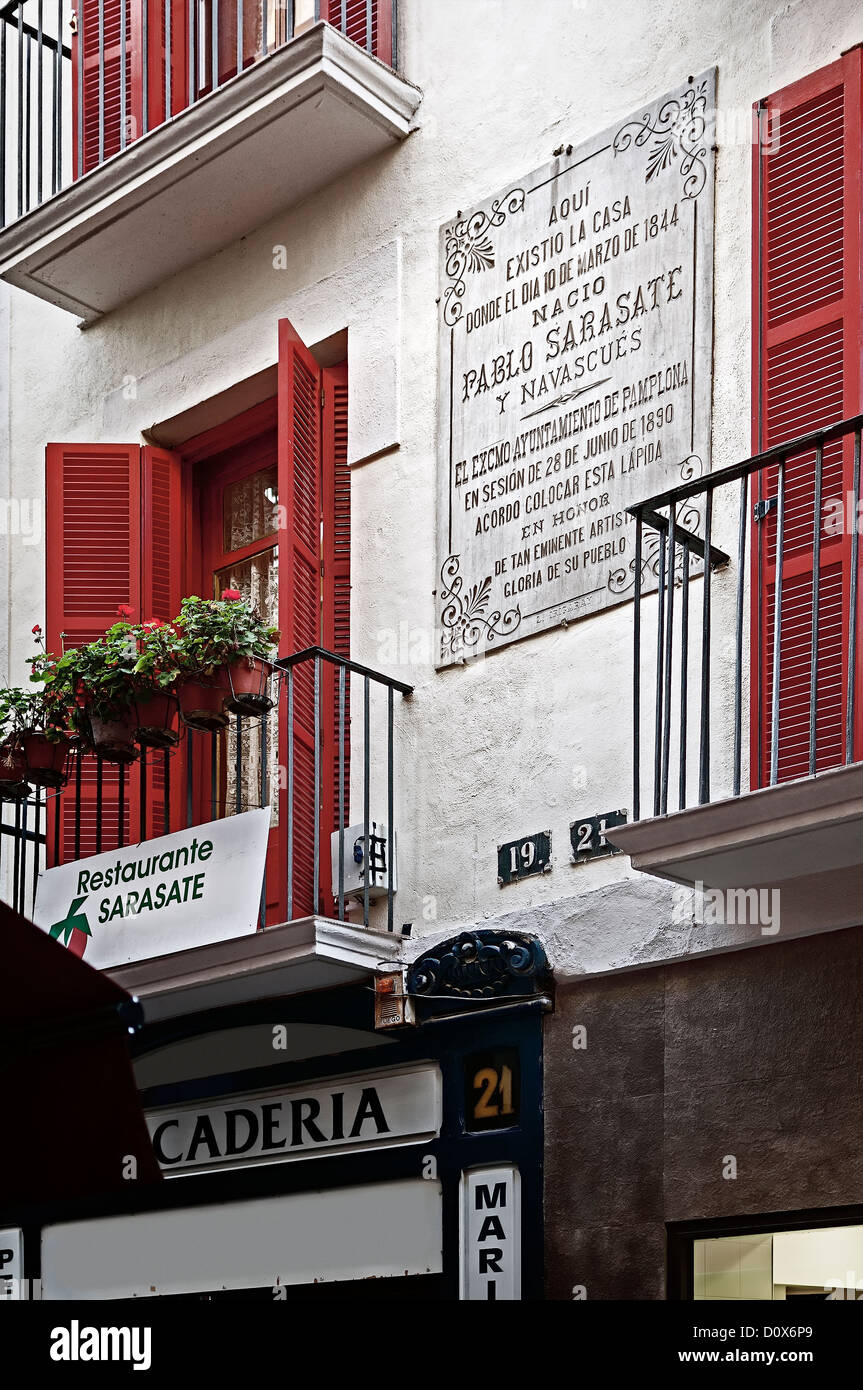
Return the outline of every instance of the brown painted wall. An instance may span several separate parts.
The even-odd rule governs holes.
[[[585,1285],[588,1299],[665,1298],[667,1222],[863,1203],[863,926],[817,937],[767,945],[706,959],[557,986],[555,1013],[545,1019],[545,1198],[547,1297],[571,1300],[574,1286]],[[574,1026],[587,1027],[587,1050],[573,1050]],[[737,1179],[722,1178],[724,1156],[737,1157]]]

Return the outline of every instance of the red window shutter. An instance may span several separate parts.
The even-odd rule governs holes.
[[[141,563],[141,618],[168,621],[178,614],[183,595],[183,559],[185,552],[185,500],[182,462],[178,455],[146,445],[141,451],[142,523]],[[166,765],[163,753],[148,754],[147,836],[154,837],[165,833]],[[168,755],[169,825],[175,829],[180,826],[185,786],[185,760],[181,749]]]
[[[75,178],[96,167],[103,160],[116,153],[140,132],[140,65],[133,58],[133,24],[134,0],[103,0],[102,49],[104,56],[103,123],[100,137],[100,43],[99,0],[76,0],[77,33],[72,44],[73,63],[72,84],[73,131],[73,155]],[[83,162],[79,168],[79,126],[83,116]],[[83,100],[79,111],[79,64],[83,64]],[[124,69],[126,128],[122,136],[123,84]]]
[[[322,646],[345,658],[350,658],[350,623],[351,479],[347,450],[348,402],[348,371],[346,362],[323,370],[322,499],[323,610],[322,617]],[[322,803],[322,840],[328,845],[331,832],[339,827],[340,784],[342,788],[344,824],[350,823],[350,677],[346,674],[343,738],[343,780],[340,775],[339,742],[341,720],[339,669],[327,664],[322,671],[323,695],[322,718],[326,757]],[[327,853],[322,862],[325,910],[332,914],[332,899],[335,886],[330,884],[330,859]]]
[[[117,620],[118,604],[129,604],[135,617],[169,619],[177,613],[183,592],[184,502],[180,459],[162,450],[134,445],[67,445],[48,445],[46,483],[48,548],[46,634],[47,649],[58,653],[98,637]],[[102,764],[102,826],[97,826],[98,766],[95,757],[82,759],[80,816],[76,828],[74,784],[61,799],[60,844],[54,844],[55,820],[49,815],[49,856],[54,863],[58,850],[64,861],[115,848],[120,841],[120,771],[109,763]],[[147,836],[161,834],[164,827],[164,759],[152,754],[148,757]],[[140,766],[136,763],[122,775],[124,798],[122,836],[124,842],[140,838]],[[171,768],[172,825],[177,826],[182,802],[180,759],[174,756]]]
[[[857,48],[835,63],[770,97],[762,111],[754,171],[753,259],[753,447],[757,452],[860,412],[860,244],[858,224],[861,193],[861,51]],[[810,668],[813,585],[815,452],[790,458],[786,467],[779,694],[778,777],[781,782],[807,775],[810,769]],[[850,531],[838,537],[826,533],[822,518],[818,584],[817,771],[844,761],[847,650],[849,621]],[[754,525],[752,552],[752,660],[751,785],[769,784],[771,764],[771,714],[778,507]],[[851,440],[827,446],[823,458],[822,514],[829,501],[845,500],[853,482]],[[755,479],[753,503],[777,498],[779,469],[773,467]]]
[[[187,106],[189,90],[188,51],[189,24],[187,0],[171,0],[167,8],[164,0],[150,6],[146,35],[147,57],[146,81],[143,73],[145,40],[143,11],[148,0],[133,0],[133,47],[136,61],[133,70],[136,86],[141,88],[140,110],[143,111],[143,93],[145,88],[148,117],[147,130],[152,129],[164,121],[167,107],[170,115],[176,115]],[[170,35],[166,27],[166,8],[170,19]],[[135,131],[136,136],[144,133],[140,124]],[[170,87],[170,99],[165,95]]]
[[[145,10],[149,0],[104,0],[103,13],[104,90],[100,104],[100,50],[99,0],[75,0],[77,32],[72,44],[73,176],[79,177],[165,120],[166,88],[170,86],[170,114],[176,114],[188,104],[188,7],[185,0],[170,0],[170,51],[166,42],[166,4],[149,2],[145,35]],[[83,94],[79,110],[78,77],[83,62]],[[82,161],[79,169],[79,127],[83,119]],[[125,105],[124,101],[122,50],[125,56]],[[100,138],[100,105],[104,114]],[[148,117],[144,120],[145,99]]]
[[[280,655],[286,656],[320,644],[321,628],[320,525],[321,507],[321,444],[320,369],[288,320],[279,322],[278,406],[279,536],[279,607],[281,638]],[[287,701],[280,702],[280,747],[287,754],[289,737],[293,748],[293,811],[292,918],[308,916],[317,910],[313,889],[315,776],[315,711],[313,662],[305,662],[296,668],[293,685],[293,727],[288,730]],[[280,800],[280,825],[288,830],[288,795],[285,787]]]
[[[392,0],[372,0],[367,14],[367,0],[327,0],[326,20],[353,41],[388,64],[392,63]]]
[[[156,618],[166,622],[177,615],[183,596],[184,510],[183,470],[179,456],[158,448],[147,446],[142,449],[142,544],[141,615],[143,619]]]
[[[52,444],[47,449],[46,498],[47,583],[46,592],[46,646],[56,654],[97,638],[116,620],[118,604],[128,604],[136,615],[140,611],[141,479],[140,447],[132,445]],[[119,769],[106,763],[102,770],[102,833],[96,817],[98,775],[95,757],[82,759],[80,816],[77,828],[74,812],[74,786],[61,799],[60,844],[55,844],[55,818],[49,813],[49,862],[66,861],[116,847],[119,842]],[[130,800],[124,808],[123,839],[128,841],[130,831]]]

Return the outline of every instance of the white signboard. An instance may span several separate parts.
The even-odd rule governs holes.
[[[0,1301],[20,1301],[23,1275],[23,1231],[19,1228],[8,1228],[0,1230]]]
[[[283,1300],[286,1287],[334,1281],[439,1274],[442,1270],[441,1182],[420,1177],[277,1195],[268,1198],[135,1213],[45,1227],[42,1236],[43,1293],[46,1300],[115,1300],[243,1288],[267,1290],[271,1302]]]
[[[439,317],[438,662],[445,666],[632,597],[634,582],[634,524],[625,507],[709,469],[712,344],[713,219],[715,71],[711,69],[520,180],[442,227]],[[644,555],[645,579],[656,582],[656,542]],[[677,522],[696,526],[698,511],[687,507]]]
[[[463,1173],[461,1181],[461,1243],[460,1298],[464,1300],[518,1301],[521,1297],[521,1222],[520,1175],[517,1166],[507,1166],[470,1170]]]
[[[379,1073],[356,1075],[176,1108],[148,1112],[146,1121],[160,1167],[170,1173],[219,1165],[315,1157],[320,1152],[348,1151],[428,1140],[439,1133],[441,1124],[441,1078],[437,1065],[422,1065]]]
[[[39,875],[34,913],[35,923],[97,968],[111,967],[240,936],[257,930],[271,812],[265,807],[50,869]]]

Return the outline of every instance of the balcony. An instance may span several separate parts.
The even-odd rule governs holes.
[[[780,445],[726,469],[694,479],[634,507],[633,821],[608,837],[630,855],[634,868],[682,885],[719,890],[787,887],[783,924],[837,926],[859,921],[863,870],[863,705],[859,697],[859,563],[861,416]]]
[[[0,801],[0,876],[8,903],[27,917],[34,913],[40,868],[83,862],[93,856],[264,807],[272,809],[257,933],[213,936],[203,945],[178,941],[176,947],[103,963],[119,979],[128,981],[138,994],[215,996],[237,975],[247,975],[253,997],[260,973],[278,975],[278,992],[344,982],[371,972],[382,958],[398,956],[399,938],[392,938],[397,874],[395,744],[397,713],[412,687],[316,647],[279,661],[269,687],[272,709],[258,714],[232,715],[227,730],[205,733],[179,725],[177,743],[165,749],[144,749],[128,767],[74,746],[69,753],[62,788],[3,783],[5,799]]]
[[[70,7],[66,0],[15,0],[0,7],[0,277],[90,322],[249,232],[408,136],[421,93],[394,71],[394,0],[229,0],[99,0]]]

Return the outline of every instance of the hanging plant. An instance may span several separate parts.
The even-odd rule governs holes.
[[[0,690],[0,798],[15,798],[28,795],[30,790],[27,780],[27,772],[21,736],[21,728],[18,719],[18,697],[23,696],[25,692],[12,689]]]
[[[185,722],[194,728],[212,731],[226,726],[229,711],[244,714],[263,714],[273,705],[268,690],[279,632],[259,615],[237,590],[225,588],[220,599],[204,600],[196,596],[186,597],[172,626],[178,638],[177,654],[181,677],[179,692],[181,709]]]
[[[89,740],[95,751],[110,761],[127,764],[139,756],[135,739],[144,744],[151,742],[150,734],[159,730],[163,739],[159,747],[176,741],[167,712],[179,671],[172,663],[173,635],[161,637],[161,626],[154,621],[140,625],[132,622],[132,610],[125,604],[118,608],[119,620],[96,641],[68,650],[56,663],[50,680],[65,694],[74,708],[76,725]],[[153,703],[161,700],[165,703],[154,712]],[[144,721],[154,718],[155,724],[142,723],[142,709]],[[138,738],[143,727],[144,737]]]
[[[0,692],[0,718],[2,749],[0,756],[0,778],[7,787],[23,783],[59,787],[65,782],[70,730],[68,699],[49,681],[54,662],[43,649],[28,660],[31,667],[31,681],[39,682],[39,689],[8,688]],[[39,624],[32,629],[38,643],[43,643]],[[18,795],[30,790],[28,785],[22,787]]]
[[[134,670],[136,717],[136,741],[143,747],[164,749],[176,746],[179,736],[177,725],[178,701],[175,687],[180,674],[178,662],[179,639],[172,626],[157,619],[149,619],[134,629],[138,650],[138,657]]]

